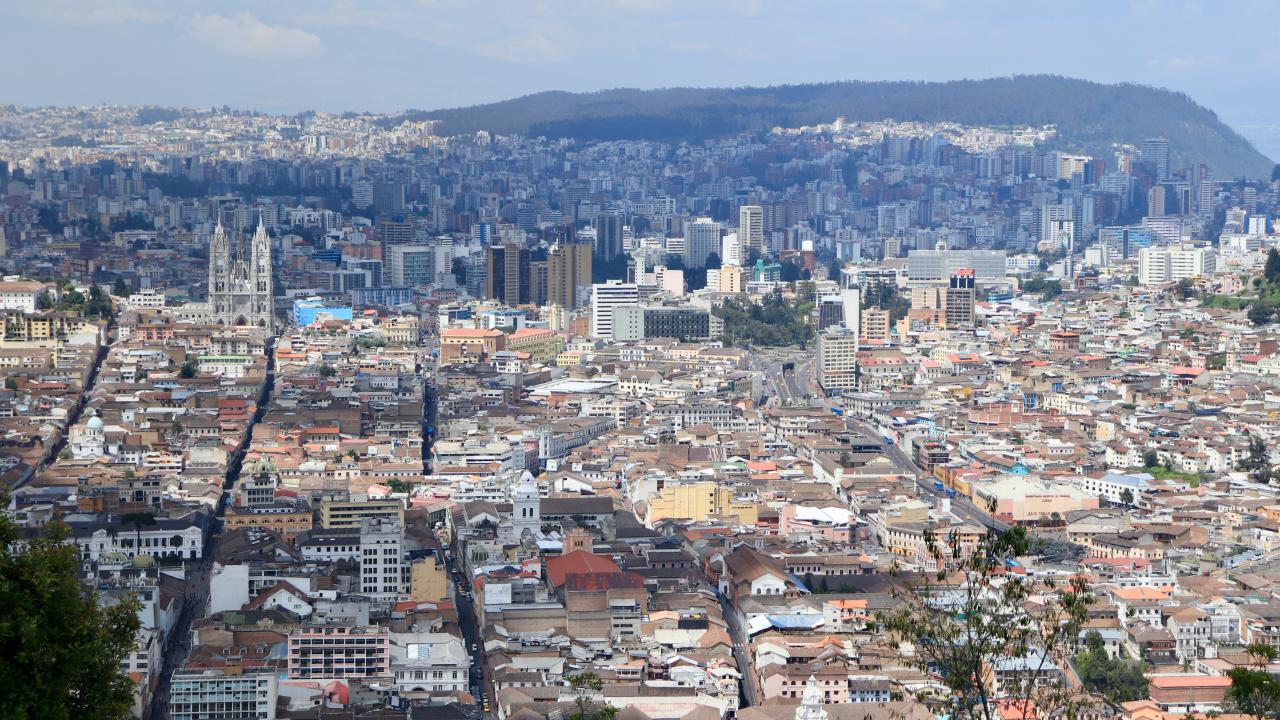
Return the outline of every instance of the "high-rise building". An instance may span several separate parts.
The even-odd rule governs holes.
[[[1148,190],[1147,197],[1147,215],[1152,216],[1162,216],[1166,214],[1166,207],[1165,188],[1161,185],[1154,185]]]
[[[861,340],[868,342],[888,342],[890,338],[890,314],[888,310],[876,307],[868,307],[861,310]]]
[[[592,289],[592,298],[591,302],[592,316],[591,335],[596,338],[613,339],[613,311],[616,307],[639,305],[638,285],[631,283],[625,283],[619,280],[610,280],[603,284],[593,284]]]
[[[842,326],[832,326],[818,336],[817,363],[818,379],[819,385],[829,394],[843,390],[856,389],[858,385],[857,380],[857,356],[859,344],[857,335]]]
[[[721,227],[719,223],[704,217],[685,224],[685,267],[690,268],[706,268],[708,258],[714,253],[718,255],[721,248]]]
[[[304,625],[291,630],[288,639],[288,677],[292,679],[331,679],[347,677],[385,677],[390,671],[390,630],[385,626]]]
[[[596,254],[606,261],[612,260],[623,252],[623,215],[610,212],[597,215],[594,221],[594,227],[596,234]]]
[[[384,260],[389,287],[413,287],[434,283],[436,270],[435,263],[437,253],[434,247],[422,244],[390,245],[388,257]]]
[[[973,327],[975,319],[976,289],[974,270],[968,268],[963,268],[956,271],[951,277],[946,291],[944,307],[944,321],[947,329],[966,328]]]
[[[762,206],[756,205],[742,205],[739,211],[739,228],[738,233],[740,245],[745,255],[749,255],[752,251],[763,254],[764,250],[764,212]]]
[[[621,305],[613,308],[612,323],[612,336],[614,341],[625,342],[656,338],[671,338],[683,341],[702,340],[710,337],[710,315],[708,310],[688,307],[647,307],[636,305]]]
[[[487,250],[487,275],[485,289],[485,296],[512,306],[529,303],[532,288],[529,250],[517,242],[509,242],[499,245],[491,245]]]
[[[1171,246],[1143,248],[1139,253],[1139,283],[1143,285],[1157,285],[1190,278],[1203,277],[1213,273],[1216,269],[1217,252],[1211,247],[1195,247],[1187,245],[1175,245]]]
[[[1148,138],[1141,143],[1140,150],[1143,161],[1152,165],[1156,175],[1157,182],[1163,182],[1169,178],[1169,161],[1170,153],[1168,138],[1158,137],[1156,138]]]
[[[413,222],[406,218],[382,220],[379,224],[379,238],[381,249],[381,256],[385,263],[391,246],[413,244],[416,239],[416,230]]]
[[[372,198],[375,211],[379,214],[392,214],[404,212],[404,185],[397,182],[378,182],[373,184],[372,193]]]
[[[361,209],[371,207],[374,203],[374,184],[370,181],[361,179],[354,181],[351,186],[352,190],[352,204],[356,207]]]
[[[546,304],[567,308],[578,307],[579,288],[591,285],[592,271],[592,244],[585,242],[567,242],[553,245],[548,253],[547,268],[547,297]]]
[[[549,261],[531,261],[530,266],[531,287],[530,294],[530,302],[535,305],[542,306],[547,304],[548,295]]]
[[[379,517],[363,518],[361,523],[359,537],[361,552],[359,563],[360,567],[360,585],[358,593],[378,601],[391,601],[405,591],[406,569],[404,549],[404,527],[398,520]]]

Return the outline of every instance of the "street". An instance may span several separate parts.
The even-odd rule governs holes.
[[[267,371],[254,413],[234,454],[228,462],[223,484],[224,491],[216,509],[200,559],[185,563],[187,591],[179,617],[172,631],[165,639],[162,667],[158,669],[160,678],[153,695],[148,716],[151,720],[165,720],[168,716],[169,688],[172,674],[185,664],[191,641],[190,632],[192,621],[203,615],[208,599],[216,539],[221,530],[221,519],[224,515],[232,492],[239,479],[254,427],[266,414],[274,384],[274,338],[269,338],[267,344]]]

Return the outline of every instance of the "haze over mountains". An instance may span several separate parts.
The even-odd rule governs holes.
[[[1135,84],[1106,84],[1052,75],[1030,75],[1001,78],[939,82],[845,82],[733,88],[614,89],[591,93],[545,92],[473,107],[409,112],[408,117],[440,119],[445,135],[483,130],[588,139],[619,139],[694,140],[747,131],[764,131],[775,126],[793,127],[829,122],[841,116],[851,121],[882,120],[952,121],[964,124],[999,126],[1056,124],[1059,130],[1058,147],[1106,157],[1113,143],[1137,144],[1147,137],[1167,136],[1176,166],[1203,161],[1218,178],[1268,178],[1275,164],[1241,135],[1183,93]]]

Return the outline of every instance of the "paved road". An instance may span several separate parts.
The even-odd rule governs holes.
[[[897,465],[915,476],[917,488],[921,497],[932,496],[936,500],[947,497],[945,490],[937,490],[932,477],[921,468],[896,444],[884,445],[884,452]],[[967,497],[958,496],[951,499],[951,512],[964,521],[984,526],[1002,533],[1011,527],[1006,523],[995,519],[981,510]],[[846,426],[853,430],[857,430],[870,437],[881,437],[878,430],[862,420],[846,416]]]
[[[722,609],[722,613],[727,623],[733,646],[733,655],[742,678],[740,686],[740,707],[747,707],[756,703],[758,697],[755,685],[755,674],[750,655],[750,649],[745,631],[740,621],[738,613],[726,597],[717,593]]]
[[[493,692],[492,681],[488,674],[485,660],[483,644],[473,602],[462,596],[462,591],[471,592],[470,584],[466,582],[463,567],[456,557],[446,564],[457,590],[456,600],[460,629],[462,633],[464,645],[472,658],[472,668],[469,680],[472,686],[479,686],[481,695],[491,701],[491,713],[496,710],[495,696]]]
[[[254,426],[264,417],[268,408],[274,383],[274,337],[267,340],[267,375],[253,415],[239,446],[229,461],[223,485],[224,493],[215,513],[201,558],[186,563],[187,581],[187,592],[181,612],[173,630],[166,639],[160,678],[151,703],[149,715],[150,720],[164,720],[168,718],[169,687],[172,673],[184,665],[190,649],[192,620],[205,617],[214,556],[213,549],[217,537],[221,531],[222,520],[232,492],[239,478]]]

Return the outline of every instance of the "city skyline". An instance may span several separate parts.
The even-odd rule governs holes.
[[[872,3],[781,5],[772,2],[675,4],[663,0],[495,5],[496,12],[475,12],[474,5],[437,2],[228,3],[58,0],[46,3],[22,3],[0,10],[0,40],[16,54],[41,57],[12,78],[5,101],[22,105],[152,104],[195,107],[228,106],[279,113],[308,110],[384,112],[469,106],[547,90],[590,91],[612,88],[755,86],[845,80],[948,80],[1049,72],[1101,82],[1134,82],[1180,91],[1212,110],[1273,159],[1280,156],[1280,126],[1260,80],[1280,62],[1265,33],[1280,17],[1280,9],[1257,3],[1223,9],[1194,3],[1144,2],[1037,8],[1033,16],[1004,1],[975,7],[935,0],[885,8]],[[1206,47],[1200,40],[1215,33],[1234,40]]]

